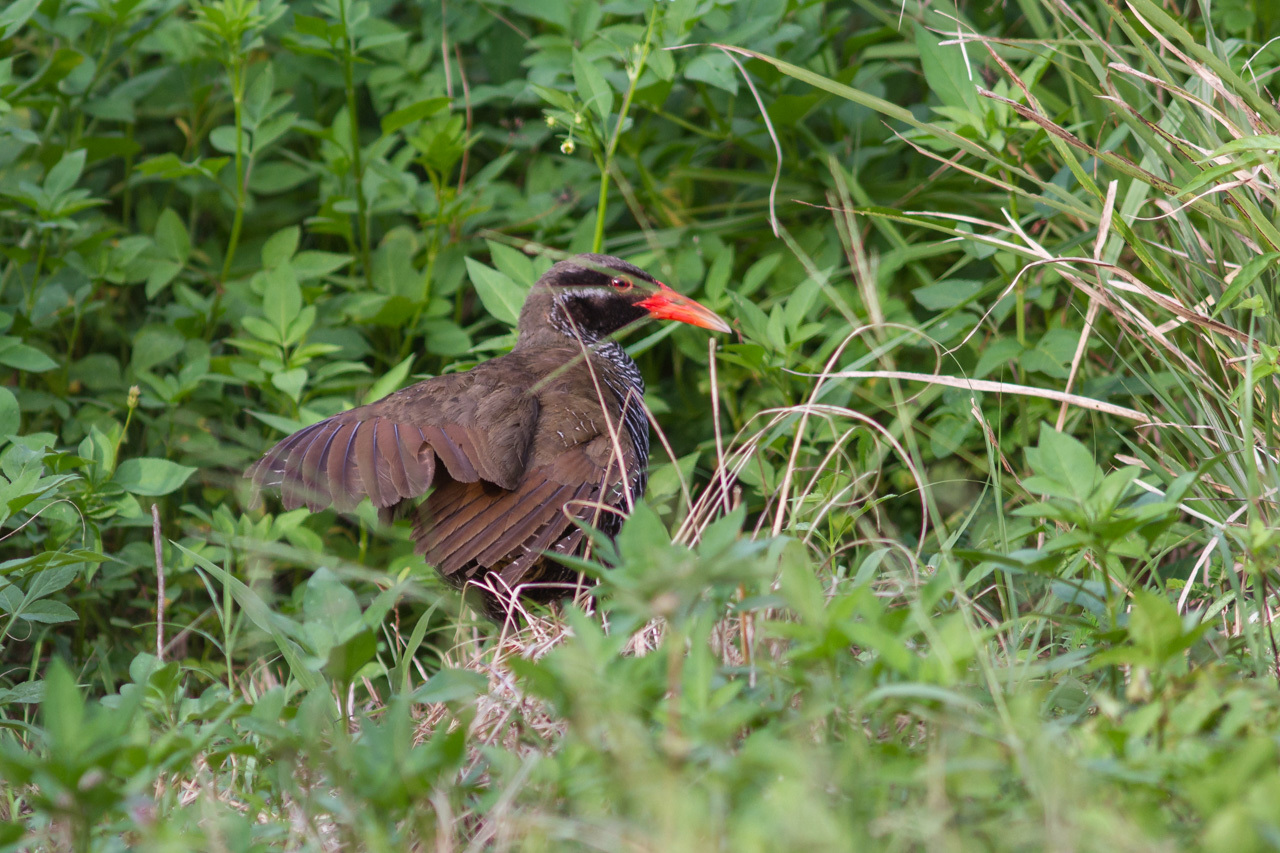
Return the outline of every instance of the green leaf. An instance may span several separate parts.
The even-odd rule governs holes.
[[[149,496],[159,496],[168,494],[180,488],[197,469],[164,459],[152,457],[143,457],[126,460],[120,463],[112,480],[126,491],[136,495]]]
[[[1015,337],[1003,337],[997,339],[982,349],[981,355],[973,373],[973,378],[983,378],[1008,362],[1017,358],[1026,350]]]
[[[408,106],[397,110],[383,117],[381,123],[381,132],[384,137],[412,123],[428,117],[450,106],[450,98],[442,96],[423,99]]]
[[[263,298],[263,311],[268,321],[283,334],[298,315],[302,307],[302,296],[300,287],[291,267],[286,264],[273,267],[265,272],[266,286]]]
[[[467,352],[473,345],[471,338],[462,327],[450,320],[437,320],[428,320],[422,324],[422,329],[428,348],[433,354],[447,356],[457,356]]]
[[[1025,484],[1029,491],[1068,497],[1083,504],[1102,480],[1102,474],[1088,449],[1073,437],[1057,431],[1045,423],[1041,423],[1038,447],[1027,449],[1026,454],[1029,465],[1038,477],[1028,478]]]
[[[251,190],[255,193],[270,195],[281,193],[295,188],[316,176],[312,170],[288,161],[271,161],[256,165],[251,173],[249,184]]]
[[[81,745],[86,734],[85,723],[85,704],[72,673],[60,657],[54,657],[45,674],[45,699],[41,706],[41,710],[48,746],[53,749],[65,760],[78,758],[81,752]]]
[[[293,20],[295,29],[298,33],[323,39],[328,41],[330,26],[323,18],[299,13],[295,13]]]
[[[418,248],[416,238],[407,228],[397,228],[387,234],[373,257],[373,270],[374,280],[379,291],[416,302],[422,299],[424,287],[423,277],[414,265],[413,260]],[[403,317],[398,317],[395,325],[403,323]]]
[[[601,128],[605,130],[613,105],[613,91],[605,78],[592,62],[587,59],[575,48],[572,55],[572,68],[574,81],[579,95],[589,110],[593,110],[600,119]]]
[[[1239,138],[1226,143],[1218,148],[1214,153],[1205,158],[1206,161],[1213,161],[1225,154],[1244,151],[1280,152],[1280,136],[1274,135],[1259,135]]]
[[[64,195],[74,187],[82,172],[85,164],[86,152],[83,148],[73,152],[66,153],[49,172],[44,181],[44,190],[52,199]]]
[[[268,269],[283,265],[291,259],[297,250],[300,238],[300,229],[296,226],[289,226],[277,232],[267,239],[262,248],[262,260],[264,268]]]
[[[21,420],[19,405],[17,400],[12,391],[0,385],[0,441],[19,432]]]
[[[291,259],[290,263],[299,281],[306,281],[323,277],[350,263],[351,255],[314,250],[305,250],[295,254]]]
[[[232,125],[225,125],[214,129],[209,135],[210,144],[216,149],[225,153],[234,154],[237,149],[237,143],[236,128]],[[249,151],[251,146],[248,131],[242,130],[239,137],[242,151]]]
[[[684,77],[709,84],[732,94],[737,95],[739,83],[737,71],[731,60],[719,49],[698,55],[684,68]]]
[[[471,669],[450,667],[440,669],[412,695],[412,701],[420,703],[465,702],[485,694],[488,689],[488,682],[484,675]]]
[[[1223,177],[1230,175],[1251,164],[1245,161],[1258,159],[1256,155],[1235,160],[1231,162],[1212,166],[1198,173],[1189,181],[1177,190],[1177,195],[1182,196],[1194,193]]]
[[[1233,305],[1241,293],[1250,285],[1269,267],[1274,267],[1280,256],[1280,252],[1269,252],[1254,257],[1242,265],[1231,279],[1227,288],[1217,301],[1212,316],[1216,319],[1222,311]]]
[[[915,29],[915,42],[920,55],[922,70],[929,88],[946,106],[963,110],[977,118],[983,116],[984,112],[977,91],[977,78],[971,79],[970,71],[959,44],[942,45],[938,39],[923,26],[917,25]]]
[[[303,599],[303,611],[305,615],[307,633],[316,639],[315,648],[321,649],[342,641],[354,630],[363,625],[361,621],[361,611],[354,593],[329,569],[322,567],[314,572],[305,585]]]
[[[298,634],[298,626],[283,616],[272,611],[258,594],[245,584],[205,558],[179,543],[173,542],[175,546],[195,562],[199,568],[211,574],[230,590],[232,596],[248,618],[262,630],[270,634],[289,665],[291,673],[307,691],[320,686],[322,680],[304,663],[300,647],[288,634]]]
[[[28,372],[43,372],[58,366],[56,362],[44,353],[37,349],[21,342],[19,338],[12,336],[0,337],[0,364]]]
[[[299,367],[284,371],[279,371],[271,375],[272,385],[288,395],[296,402],[300,401],[301,394],[309,377],[309,373],[306,368]]]
[[[150,263],[144,290],[147,299],[151,300],[176,278],[183,268],[183,263],[176,261],[170,261],[161,260]]]
[[[1148,662],[1158,665],[1169,657],[1182,651],[1200,632],[1194,632],[1188,640],[1184,634],[1182,621],[1174,604],[1164,596],[1149,590],[1138,588],[1133,591],[1133,604],[1129,621],[1129,630],[1134,643],[1146,653]]]
[[[148,370],[171,359],[183,351],[186,343],[185,339],[180,332],[170,326],[150,325],[141,329],[134,338],[130,365],[136,371]]]
[[[154,235],[157,248],[168,258],[185,264],[191,252],[191,244],[189,235],[181,218],[171,208],[166,208],[158,217]]]
[[[272,343],[281,343],[287,330],[279,329],[261,318],[250,315],[241,318],[241,324],[245,330],[258,339]]]
[[[76,621],[78,617],[75,611],[62,602],[51,600],[42,600],[33,602],[22,608],[19,618],[32,622],[54,624]]]
[[[485,308],[493,317],[510,326],[516,325],[527,291],[513,280],[498,271],[467,257],[466,264],[469,276]]]
[[[532,259],[526,254],[519,250],[492,240],[486,240],[494,267],[514,281],[519,282],[536,280],[538,276]]]
[[[968,303],[983,287],[982,282],[964,279],[951,279],[918,288],[912,291],[913,298],[927,310],[942,311]]]
[[[374,383],[366,394],[362,402],[366,404],[376,401],[399,389],[409,372],[410,367],[416,356],[411,354],[389,370]]]
[[[572,98],[567,94],[558,90],[535,84],[531,84],[531,88],[548,103],[568,113],[574,112],[575,106]]]
[[[0,12],[0,40],[6,40],[13,36],[22,28],[35,12],[40,4],[41,0],[14,0],[7,8]]]
[[[348,685],[353,681],[361,668],[373,658],[377,651],[377,638],[372,630],[366,629],[358,632],[349,638],[330,648],[324,667],[325,673],[339,685]]]

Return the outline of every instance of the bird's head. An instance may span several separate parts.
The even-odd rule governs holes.
[[[582,254],[553,265],[538,281],[527,296],[519,321],[520,338],[538,337],[550,330],[591,345],[634,323],[651,318],[678,321],[721,332],[731,332],[730,327],[713,312],[661,283],[639,267],[615,257],[597,254]]]

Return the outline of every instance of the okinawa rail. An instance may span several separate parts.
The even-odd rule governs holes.
[[[517,342],[511,352],[463,372],[435,377],[304,428],[279,442],[246,472],[255,490],[278,486],[285,509],[333,507],[344,512],[368,496],[384,522],[411,513],[416,550],[453,586],[478,590],[480,608],[497,621],[510,612],[515,594],[534,601],[551,601],[572,591],[579,573],[556,561],[555,556],[579,554],[584,543],[581,521],[613,536],[644,490],[648,473],[649,425],[643,406],[644,381],[636,364],[614,338],[618,331],[648,318],[674,320],[725,333],[731,329],[720,317],[629,263],[607,255],[583,254],[555,264],[531,287],[519,317]]]

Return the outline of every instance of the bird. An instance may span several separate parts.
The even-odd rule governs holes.
[[[643,405],[644,380],[638,367],[617,340],[617,333],[647,319],[671,320],[725,333],[732,330],[721,317],[625,260],[602,254],[580,254],[554,264],[531,286],[519,315],[513,350],[461,372],[437,376],[308,426],[279,441],[244,473],[253,485],[252,505],[264,489],[278,488],[283,507],[349,511],[367,496],[385,524],[410,514],[415,550],[450,584],[464,590],[483,613],[499,623],[511,618],[519,599],[546,603],[567,595],[578,585],[579,573],[554,559],[556,555],[578,555],[585,545],[583,523],[613,537],[646,488],[649,454],[649,421]]]

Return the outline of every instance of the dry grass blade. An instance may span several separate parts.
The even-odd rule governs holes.
[[[1057,401],[1085,409],[1111,415],[1144,424],[1155,423],[1150,416],[1137,410],[1065,392],[1011,383],[900,371],[869,370],[865,371],[840,371],[826,374],[829,378],[858,379],[893,379],[933,384],[979,392],[1035,397]]]

